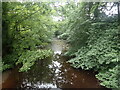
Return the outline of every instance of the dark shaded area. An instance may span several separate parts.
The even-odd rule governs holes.
[[[21,73],[18,72],[18,68],[19,66],[15,68],[12,70],[7,71],[3,73],[3,84],[2,82],[3,88],[18,88],[31,89],[38,88],[36,89],[45,88],[62,88],[62,90],[64,90],[64,88],[98,88],[107,89],[99,85],[99,81],[95,78],[95,73],[91,71],[87,71],[75,69],[71,67],[69,63],[66,63],[66,61],[70,58],[62,55],[62,51],[64,51],[66,45],[64,41],[55,39],[55,40],[52,41],[52,50],[53,50],[55,54],[54,53],[53,57],[42,60],[37,61],[37,62],[32,68],[30,71]]]

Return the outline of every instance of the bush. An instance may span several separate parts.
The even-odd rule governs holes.
[[[89,30],[89,36],[86,43],[87,43],[87,45],[82,47],[75,53],[74,54],[76,57],[68,61],[68,62],[72,63],[72,66],[76,68],[81,68],[86,70],[91,69],[93,69],[99,72],[96,76],[101,82],[101,85],[105,86],[109,88],[117,88],[119,87],[118,82],[118,65],[120,62],[120,60],[118,58],[119,53],[118,53],[120,49],[120,43],[118,35],[119,35],[119,30],[118,28],[114,29],[108,28],[107,26],[107,28],[103,30],[104,29],[99,28],[99,24],[98,26],[97,24],[98,28],[94,23],[95,27],[96,28],[91,27],[93,28]],[[111,25],[110,23],[109,27]],[[97,30],[95,29],[97,28]]]
[[[67,39],[69,35],[68,33],[64,33],[58,36],[59,39],[67,40]]]

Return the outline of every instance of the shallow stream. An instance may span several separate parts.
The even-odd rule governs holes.
[[[78,69],[71,67],[69,63],[66,63],[66,62],[69,58],[63,55],[62,53],[65,49],[67,45],[65,41],[63,40],[61,40],[53,39],[52,44],[50,47],[54,52],[54,55],[52,57],[42,60],[37,61],[35,65],[27,72],[23,72],[23,73],[18,72],[18,68],[17,67],[11,70],[6,71],[2,74],[3,78],[2,83],[3,88],[22,88],[26,89],[33,88],[98,88],[107,89],[99,85],[99,81],[95,78],[95,73],[91,71],[86,71]]]

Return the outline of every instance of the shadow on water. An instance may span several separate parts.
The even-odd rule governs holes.
[[[42,60],[37,61],[37,62],[32,68],[30,71],[21,73],[18,72],[18,68],[16,68],[12,70],[7,71],[3,73],[3,84],[2,82],[3,88],[22,88],[26,89],[33,88],[102,88],[104,87],[100,86],[98,81],[95,77],[95,76],[94,72],[90,71],[87,71],[75,69],[71,67],[69,63],[66,63],[66,62],[69,58],[62,55],[62,53],[66,47],[67,45],[64,40],[59,40],[53,39],[51,47],[54,52],[54,53],[53,57],[52,57]]]

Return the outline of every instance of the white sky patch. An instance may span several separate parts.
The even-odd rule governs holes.
[[[59,16],[52,16],[54,22],[55,21],[62,21],[63,19],[63,17]]]
[[[113,13],[113,15],[118,13],[117,10],[117,6],[112,7],[113,8],[109,11],[108,11],[110,9],[113,4],[114,3],[108,3],[107,5],[108,7],[107,8],[108,10],[105,10],[104,10],[106,15],[111,16]]]
[[[50,5],[54,10],[54,7],[57,7],[58,9],[58,7],[66,5],[66,2],[56,1],[57,2],[53,2],[55,3]],[[53,21],[61,21],[65,18],[64,17],[60,16],[52,16]],[[58,11],[57,13],[59,13]]]
[[[106,15],[111,16],[117,14],[118,14],[117,7],[118,6],[113,6],[111,10],[110,9],[113,4],[113,2],[109,2],[111,3],[107,3],[107,9],[103,10],[104,11]],[[62,21],[64,18],[65,17],[57,16],[52,16],[53,20],[56,21]],[[67,3],[65,2],[58,2],[60,1],[54,3],[56,4],[53,4],[57,7],[63,6]],[[76,4],[81,1],[77,0],[74,0],[75,4]]]
[[[55,5],[56,7],[63,6],[67,3],[65,2],[55,2]]]

